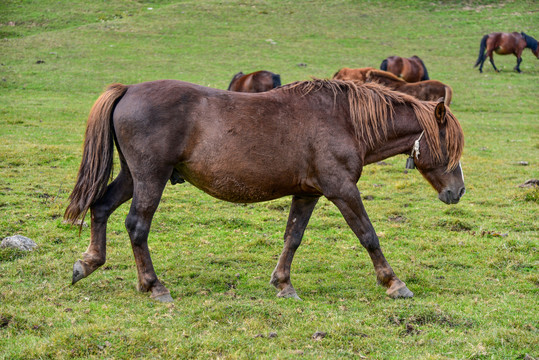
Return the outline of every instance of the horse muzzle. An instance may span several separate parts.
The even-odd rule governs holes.
[[[460,199],[465,193],[465,188],[464,186],[458,189],[453,189],[447,188],[441,191],[438,196],[441,201],[447,204],[454,204],[458,203]]]

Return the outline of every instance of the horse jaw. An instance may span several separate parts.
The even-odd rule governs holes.
[[[448,172],[440,168],[430,171],[424,172],[418,166],[417,168],[423,176],[438,193],[438,199],[447,204],[454,204],[458,203],[461,197],[465,194],[464,177],[460,164],[453,170]]]
[[[465,188],[464,186],[460,188],[455,190],[454,190],[447,188],[446,188],[439,193],[438,198],[443,202],[449,205],[452,204],[457,204],[462,196],[465,194]]]
[[[465,194],[466,190],[464,184],[464,178],[460,162],[459,164],[451,173],[451,177],[448,184],[439,192],[438,198],[443,202],[447,204],[454,204],[458,203],[461,197]]]

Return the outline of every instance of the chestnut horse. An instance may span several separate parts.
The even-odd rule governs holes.
[[[426,67],[423,62],[419,57],[415,55],[409,58],[405,58],[397,56],[392,56],[387,58],[383,60],[379,68],[384,71],[388,71],[403,79],[408,82],[416,82],[425,80],[429,80],[429,76]]]
[[[484,36],[480,43],[479,55],[474,67],[479,65],[479,71],[482,73],[483,64],[488,56],[495,71],[499,72],[494,63],[493,58],[493,52],[501,55],[514,54],[517,58],[517,64],[514,69],[515,70],[520,73],[520,64],[522,61],[521,54],[525,48],[530,48],[533,54],[539,59],[539,48],[537,40],[523,32],[519,33],[517,32],[509,33],[495,32]]]
[[[281,82],[280,75],[267,71],[262,70],[245,75],[241,72],[235,74],[230,83],[228,89],[229,91],[244,92],[263,92],[268,91],[274,88],[281,86]]]
[[[409,83],[389,72],[380,70],[372,70],[367,73],[366,78],[366,82],[376,82],[396,91],[400,91],[413,96],[421,100],[430,101],[434,101],[443,98],[446,106],[450,105],[452,98],[452,90],[450,86],[446,85],[439,81],[435,80],[427,80],[413,83]]]
[[[333,75],[333,79],[338,80],[349,80],[358,81],[362,83],[365,83],[367,73],[372,70],[376,69],[371,67],[359,68],[346,68],[346,67],[339,70]]]
[[[334,203],[371,257],[379,283],[385,286],[390,297],[412,297],[412,293],[396,275],[382,253],[377,235],[368,217],[356,184],[364,166],[398,154],[409,154],[413,148],[415,166],[439,194],[439,199],[448,204],[457,203],[465,191],[460,161],[463,148],[463,132],[456,118],[442,103],[424,102],[376,84],[357,85],[352,82],[316,80],[292,83],[265,93],[239,93],[215,89],[173,80],[163,80],[130,85],[112,84],[97,100],[89,114],[80,169],[64,218],[74,223],[91,211],[91,237],[89,247],[73,268],[73,284],[89,275],[105,263],[107,221],[112,212],[122,204],[132,198],[131,206],[125,224],[130,237],[138,272],[138,290],[151,292],[151,297],[163,301],[172,301],[169,290],[160,282],[153,268],[148,246],[148,236],[152,220],[168,180],[187,181],[208,194],[226,201],[241,203],[261,202],[285,196],[293,196],[284,238],[284,247],[270,281],[279,290],[278,297],[298,297],[290,279],[291,262],[319,197],[324,196]],[[115,144],[118,151],[121,170],[109,185]]]

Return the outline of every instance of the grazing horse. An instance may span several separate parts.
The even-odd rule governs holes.
[[[539,59],[539,48],[537,40],[523,32],[519,33],[518,32],[508,33],[497,32],[485,35],[484,36],[480,43],[479,55],[474,67],[480,65],[479,68],[480,73],[482,73],[483,64],[486,58],[489,57],[491,63],[496,72],[499,72],[494,63],[493,58],[493,52],[501,55],[514,54],[517,58],[517,64],[514,69],[515,70],[520,73],[520,64],[522,61],[521,54],[525,48],[530,48],[533,54]]]
[[[409,83],[389,72],[378,70],[372,70],[367,73],[366,80],[368,82],[376,82],[385,86],[393,90],[403,92],[425,101],[434,101],[444,97],[444,105],[449,106],[452,99],[452,90],[450,86],[446,85],[439,81],[435,80],[427,80],[413,83]]]
[[[346,67],[339,70],[333,75],[333,79],[338,80],[348,80],[357,81],[363,83],[365,82],[366,76],[368,72],[376,69],[371,67],[359,68],[346,68]]]
[[[419,57],[415,55],[409,58],[405,58],[397,56],[392,56],[387,58],[383,60],[379,68],[384,71],[388,71],[403,79],[408,82],[416,82],[420,81],[429,80],[429,76],[426,67],[423,62]]]
[[[334,203],[371,257],[379,283],[386,287],[390,298],[411,297],[412,293],[396,275],[382,253],[377,235],[368,217],[356,184],[364,166],[398,154],[410,154],[413,148],[415,166],[437,192],[440,200],[448,204],[457,203],[465,191],[460,159],[463,148],[463,132],[456,118],[442,103],[424,102],[374,83],[358,85],[352,82],[316,79],[286,85],[266,93],[241,93],[225,91],[173,80],[162,80],[131,85],[113,84],[97,99],[89,114],[80,168],[64,217],[73,224],[91,211],[91,237],[89,247],[73,268],[73,284],[89,275],[105,263],[107,221],[112,212],[123,203],[133,198],[125,223],[130,238],[138,273],[138,290],[151,292],[151,297],[163,301],[172,301],[169,290],[160,282],[153,268],[147,241],[151,223],[168,179],[185,181],[221,200],[250,204],[292,195],[292,202],[284,236],[284,247],[270,281],[279,290],[278,297],[298,297],[290,279],[291,264],[317,200],[323,195]],[[116,178],[109,184],[115,144],[118,151],[121,168]]]
[[[263,92],[268,91],[274,88],[281,86],[281,82],[280,75],[273,73],[269,71],[258,71],[245,75],[241,72],[237,73],[232,79],[227,90],[231,91],[256,93],[254,92]]]

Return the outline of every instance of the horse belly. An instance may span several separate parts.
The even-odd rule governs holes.
[[[510,54],[514,51],[504,48],[503,46],[498,46],[494,51],[496,54],[501,55],[505,55]]]
[[[301,164],[291,165],[286,156],[278,156],[275,151],[266,155],[243,152],[225,152],[212,156],[205,156],[209,153],[203,153],[202,158],[192,159],[181,164],[177,168],[185,180],[212,196],[229,202],[250,203],[270,200],[300,192],[302,180],[307,177],[301,173]],[[227,153],[231,156],[223,156]]]
[[[271,200],[295,193],[298,187],[291,179],[287,180],[262,172],[258,173],[254,172],[235,172],[207,169],[199,169],[186,166],[181,166],[180,171],[184,179],[196,187],[212,196],[225,201],[240,203],[251,203]]]

